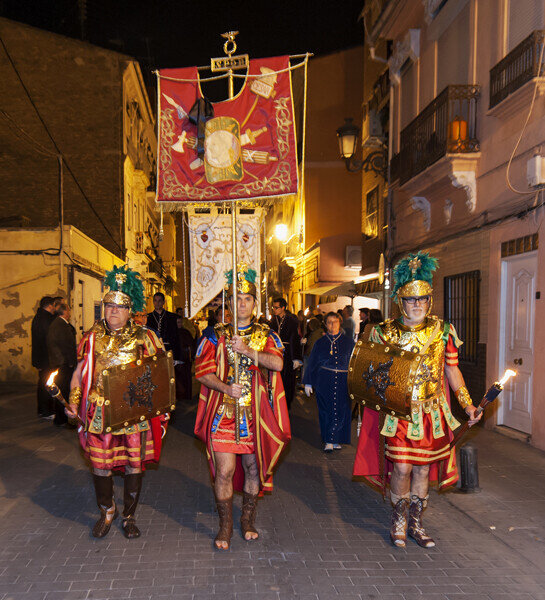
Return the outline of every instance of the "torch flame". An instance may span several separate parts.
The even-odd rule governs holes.
[[[509,379],[517,374],[515,370],[507,369],[499,382],[500,386],[502,387],[506,384]]]
[[[58,372],[58,370],[57,370],[52,373],[51,374],[46,383],[46,387],[50,387],[51,386],[54,384],[55,377],[57,376]]]

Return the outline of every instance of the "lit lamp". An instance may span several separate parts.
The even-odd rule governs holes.
[[[282,242],[285,242],[288,238],[288,228],[286,224],[280,223],[275,226],[275,235],[278,240]]]
[[[353,122],[353,118],[345,118],[345,123],[337,129],[337,136],[338,138],[340,155],[342,159],[351,159],[355,154],[360,130]]]
[[[357,147],[357,141],[360,134],[360,130],[358,126],[353,123],[353,118],[345,118],[345,123],[337,129],[340,157],[345,161],[346,167],[349,172],[357,172],[362,171],[367,172],[371,171],[386,178],[387,156],[384,148],[371,152],[361,161],[354,158]]]

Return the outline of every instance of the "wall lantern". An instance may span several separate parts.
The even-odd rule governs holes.
[[[345,123],[337,129],[337,134],[339,145],[340,157],[345,160],[346,169],[350,172],[357,172],[362,171],[367,172],[371,171],[378,175],[386,178],[387,162],[386,150],[382,148],[369,153],[365,159],[361,161],[354,158],[357,147],[357,143],[360,133],[359,127],[353,123],[353,118],[345,118]]]
[[[275,236],[278,240],[285,243],[288,237],[288,228],[286,224],[280,223],[275,226]]]

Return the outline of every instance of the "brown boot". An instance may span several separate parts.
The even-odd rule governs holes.
[[[427,505],[428,497],[422,498],[412,494],[409,511],[409,519],[408,532],[411,537],[416,541],[419,546],[426,548],[432,548],[436,545],[433,539],[426,534],[422,524],[422,514]]]
[[[124,475],[124,504],[122,530],[127,539],[138,538],[141,534],[135,522],[135,512],[138,504],[142,482],[142,473],[132,473]]]
[[[240,523],[243,537],[248,541],[258,538],[258,531],[254,528],[257,505],[258,494],[250,494],[244,491],[243,495],[243,499]],[[257,534],[256,538],[251,537],[247,539],[246,534],[249,533],[253,533]]]
[[[233,516],[232,514],[233,498],[232,496],[226,500],[218,500],[216,497],[216,503],[219,519],[219,530],[215,540],[215,544],[216,549],[225,550],[229,549],[233,530]],[[227,548],[220,547],[217,542],[227,542]]]
[[[394,546],[399,547],[406,547],[407,520],[407,510],[409,502],[408,498],[401,497],[393,506],[391,521],[390,537]]]
[[[101,538],[106,536],[110,530],[113,520],[117,518],[118,513],[113,496],[113,480],[112,476],[105,476],[93,475],[94,484],[97,502],[101,515],[99,519],[95,524],[92,530],[92,535],[97,538]]]

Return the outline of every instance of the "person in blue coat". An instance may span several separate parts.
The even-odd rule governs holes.
[[[354,341],[341,330],[341,321],[339,315],[334,312],[328,312],[325,321],[327,332],[324,336],[317,340],[312,350],[304,376],[305,392],[309,397],[314,390],[317,399],[322,440],[325,444],[324,451],[328,453],[336,449],[340,449],[342,444],[349,444],[351,435],[351,405],[348,394],[348,386],[347,379],[349,362],[354,345]]]

